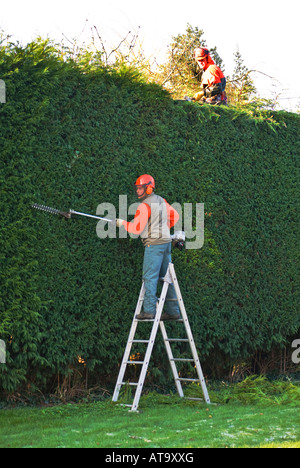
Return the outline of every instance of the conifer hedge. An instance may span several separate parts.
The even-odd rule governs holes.
[[[28,388],[51,392],[67,377],[85,376],[88,383],[115,383],[140,287],[143,249],[140,239],[98,239],[95,221],[80,217],[69,220],[32,210],[31,203],[36,202],[66,210],[70,209],[95,214],[99,203],[109,202],[118,207],[120,194],[128,194],[128,204],[135,202],[132,184],[141,173],[151,173],[156,180],[157,192],[171,203],[205,203],[205,240],[203,249],[172,253],[183,296],[205,372],[209,376],[225,374],[233,363],[285,345],[300,329],[298,266],[299,262],[298,207],[299,115],[284,112],[255,114],[230,108],[215,108],[173,101],[160,87],[147,83],[135,71],[122,66],[115,70],[108,70],[88,60],[80,63],[64,59],[50,41],[37,41],[24,47],[12,44],[0,49],[0,78],[6,82],[7,102],[0,105],[1,150],[0,189],[0,337],[7,345],[6,364],[0,365],[0,386],[5,393]],[[155,349],[152,374],[157,382],[166,383],[164,351],[160,342]]]

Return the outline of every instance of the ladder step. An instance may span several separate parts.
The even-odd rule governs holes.
[[[182,378],[179,378],[175,380],[181,381],[196,382],[200,382],[200,380],[198,379]]]
[[[121,385],[137,386],[138,386],[138,383],[128,382],[121,382]]]
[[[149,340],[132,340],[128,342],[132,343],[148,343],[151,341]]]
[[[183,339],[171,338],[173,339],[169,338],[164,341],[173,342],[189,342],[189,340],[187,339]]]
[[[134,320],[139,323],[142,322],[154,322],[154,319],[144,319],[140,320],[142,319],[137,319],[135,318]]]
[[[194,362],[194,359],[177,358],[172,358],[171,360],[170,358],[170,361],[183,362]]]
[[[128,360],[130,361],[125,361],[125,364],[138,364],[143,365],[144,363],[144,361],[132,361]]]

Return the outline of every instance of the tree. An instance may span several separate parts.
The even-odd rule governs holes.
[[[227,92],[231,104],[247,104],[256,91],[253,80],[250,75],[251,71],[244,65],[244,61],[238,47],[234,55],[235,61],[235,66],[231,80],[228,80],[227,87]]]

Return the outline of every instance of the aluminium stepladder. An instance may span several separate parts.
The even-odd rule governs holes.
[[[114,392],[112,401],[117,402],[122,385],[128,385],[136,387],[135,394],[132,405],[125,405],[130,407],[132,412],[137,411],[154,345],[159,326],[161,331],[176,386],[179,396],[183,398],[184,394],[181,382],[200,382],[204,398],[207,404],[211,404],[197,351],[178,283],[173,263],[170,263],[166,274],[163,279],[163,285],[159,301],[157,307],[155,318],[151,320],[144,320],[141,322],[153,322],[153,325],[149,340],[134,340],[137,328],[141,320],[136,319],[136,315],[140,314],[144,300],[145,290],[144,281],[141,288],[128,339]],[[181,318],[175,322],[184,322],[187,338],[168,338],[165,325],[161,318],[168,289],[170,283],[174,285],[177,298],[181,313]],[[193,356],[191,359],[174,358],[171,346],[171,342],[188,342]],[[198,379],[184,378],[180,377],[176,366],[176,362],[193,362],[197,372]],[[143,361],[130,360],[130,354],[133,343],[142,343],[147,344],[147,349]],[[141,369],[138,382],[125,382],[124,377],[128,365],[140,365]],[[195,400],[202,400],[197,398],[189,398]]]

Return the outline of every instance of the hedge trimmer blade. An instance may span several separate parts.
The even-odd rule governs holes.
[[[33,208],[52,214],[64,216],[64,217],[69,218],[71,217],[71,213],[69,212],[63,212],[54,208],[43,205],[37,204],[36,203],[32,205],[32,209]]]
[[[32,205],[32,208],[47,212],[51,214],[59,215],[63,216],[68,219],[71,218],[72,214],[83,216],[96,219],[101,220],[112,223],[115,223],[115,220],[110,219],[97,216],[85,213],[75,211],[70,209],[68,212],[64,212],[48,206],[37,204],[36,203]]]

